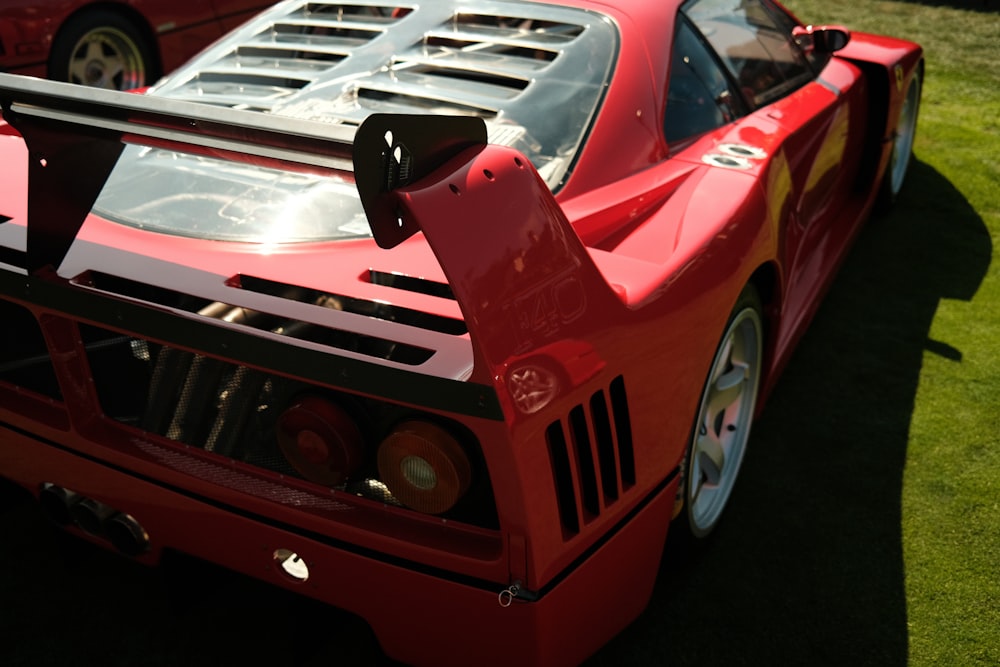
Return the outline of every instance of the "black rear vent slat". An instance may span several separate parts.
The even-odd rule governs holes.
[[[350,54],[351,50],[322,37],[261,33],[246,43],[238,46],[221,58],[220,62],[235,58],[240,59],[244,57],[263,58],[277,58],[283,60],[328,61],[332,63],[340,62]]]
[[[511,58],[520,60],[519,66],[534,69],[539,69],[555,59],[559,52],[548,49],[542,49],[535,46],[525,46],[518,44],[496,44],[485,48],[482,42],[461,38],[446,34],[428,33],[424,40],[424,46],[435,55],[440,56],[442,52],[452,54],[464,58],[487,62],[500,57],[506,58],[505,62],[509,63]]]
[[[323,21],[290,21],[274,24],[271,29],[274,34],[287,34],[321,36],[327,39],[328,43],[336,43],[346,47],[356,47],[363,44],[380,35],[381,31],[336,25]]]
[[[619,498],[618,478],[619,479],[614,448],[614,442],[606,398],[604,392],[596,392],[591,396],[590,409],[597,450],[603,494],[606,504],[610,504]]]
[[[587,511],[583,520],[587,521],[600,514],[600,503],[598,493],[597,473],[595,469],[591,435],[589,427],[590,421],[587,417],[582,406],[576,406],[570,411],[569,422],[573,445],[573,451],[577,456],[576,466],[579,472],[583,508]]]
[[[443,96],[428,96],[426,87],[415,85],[409,86],[408,92],[400,92],[405,86],[399,85],[399,79],[395,81],[393,86],[388,85],[383,89],[377,87],[378,80],[373,79],[357,89],[356,94],[359,103],[384,113],[412,113],[416,110],[427,112],[442,113],[446,112],[458,115],[472,115],[488,119],[496,118],[497,110],[457,99],[448,99]]]
[[[251,85],[268,88],[293,89],[300,89],[309,83],[308,78],[291,78],[287,76],[282,76],[280,71],[268,75],[256,74],[235,73],[230,71],[216,72],[210,70],[199,73],[193,82],[206,84],[223,83],[230,85]]]
[[[630,421],[623,377],[617,376],[608,387],[592,394],[588,402],[573,407],[564,419],[551,423],[545,431],[556,490],[556,500],[566,539],[579,533],[582,525],[590,522],[616,501],[635,484],[635,465]]]
[[[564,529],[569,536],[578,533],[580,529],[575,488],[567,447],[566,437],[563,431],[562,423],[557,421],[548,426],[546,433],[556,492],[556,496],[559,512]]]
[[[615,416],[615,424],[619,458],[621,466],[621,476],[623,485],[627,487],[635,484],[636,480],[632,432],[625,386],[622,376],[618,376],[610,383],[610,393],[613,412]]]
[[[410,309],[373,301],[326,293],[315,290],[241,274],[228,282],[233,285],[252,292],[271,295],[307,303],[322,303],[339,310],[414,326],[433,331],[453,335],[462,335],[468,332],[464,321],[434,315]]]
[[[372,284],[381,285],[403,290],[452,300],[456,300],[449,284],[401,274],[379,271],[369,270],[369,279]]]
[[[476,14],[456,14],[448,24],[455,30],[473,31],[483,34],[487,39],[505,36],[540,40],[568,42],[577,37],[583,32],[583,26],[565,23],[535,19],[527,19],[521,16],[511,16]]]
[[[438,65],[418,65],[412,67],[402,68],[396,73],[398,77],[416,78],[419,84],[422,77],[437,77],[443,80],[453,80],[458,87],[470,84],[481,84],[484,90],[493,90],[498,91],[492,97],[503,98],[509,97],[523,90],[529,84],[528,80],[519,77],[492,73],[481,70],[469,69]],[[509,89],[509,93],[504,90]]]
[[[242,63],[248,62],[252,63],[277,61],[284,62],[298,62],[311,65],[327,62],[338,62],[342,60],[348,55],[349,51],[343,49],[315,48],[301,42],[286,43],[271,40],[267,41],[253,42],[239,46],[224,57],[220,62],[235,60]]]
[[[300,11],[303,15],[331,17],[342,22],[360,22],[364,23],[375,22],[388,23],[408,15],[411,9],[394,5],[386,5],[376,6],[365,4],[361,5],[345,3],[307,3]]]
[[[423,364],[435,354],[434,350],[392,340],[292,319],[218,302],[213,303],[178,292],[99,272],[89,272],[74,278],[73,283],[168,307],[222,319],[228,322],[300,340],[309,341],[320,345],[413,366]],[[409,318],[412,326],[421,326],[418,318],[425,318],[422,328],[445,333],[464,333],[464,322],[388,306],[388,315],[381,314],[377,308],[369,312],[353,313],[395,321],[393,317]],[[323,303],[322,293],[316,292],[321,302],[312,305],[337,309],[336,304]],[[229,316],[214,314],[219,312],[230,312]],[[311,290],[291,287],[306,292]]]

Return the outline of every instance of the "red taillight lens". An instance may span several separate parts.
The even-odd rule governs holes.
[[[424,513],[439,514],[451,509],[468,490],[472,479],[471,463],[461,445],[448,431],[432,423],[420,421],[408,421],[401,424],[381,443],[378,453],[378,467],[381,480],[403,505]]]
[[[277,439],[284,456],[293,467],[308,480],[330,486],[336,486],[349,477],[359,466],[362,460],[363,448],[362,436],[355,422],[341,407],[315,395],[301,398],[284,412],[278,420]]]

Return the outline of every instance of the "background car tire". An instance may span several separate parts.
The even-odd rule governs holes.
[[[108,10],[92,10],[75,16],[66,22],[55,38],[49,60],[48,75],[51,79],[102,88],[127,90],[151,84],[159,76],[153,50],[149,41],[135,24],[123,15]]]
[[[879,213],[887,213],[895,203],[902,188],[912,155],[922,90],[923,66],[917,68],[908,86],[894,135],[890,158],[883,175],[877,196],[876,209]]]
[[[702,395],[684,463],[680,499],[683,503],[678,522],[688,536],[701,539],[708,536],[716,527],[727,504],[741,466],[748,440],[759,390],[763,359],[763,322],[761,301],[755,288],[749,284],[741,294],[731,314],[715,355]]]

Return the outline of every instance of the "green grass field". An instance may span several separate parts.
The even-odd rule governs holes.
[[[870,221],[757,425],[745,467],[723,526],[701,554],[669,553],[649,611],[593,659],[596,665],[1000,665],[1000,270],[991,255],[1000,235],[1000,13],[975,10],[989,4],[973,0],[945,2],[787,0],[787,6],[809,24],[844,24],[852,29],[894,35],[922,43],[926,57],[926,79],[913,164],[899,204],[889,217]]]

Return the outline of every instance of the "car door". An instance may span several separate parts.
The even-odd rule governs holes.
[[[824,57],[810,57],[799,47],[793,34],[795,21],[767,0],[691,0],[681,10],[718,57],[747,112],[777,126],[780,136],[780,149],[787,163],[791,182],[789,214],[786,227],[783,262],[788,276],[786,306],[813,299],[854,229],[848,222],[857,219],[853,212],[858,200],[854,189],[860,164],[859,137],[863,134],[865,122],[865,93],[859,71],[846,63]],[[802,312],[796,306],[790,312]]]
[[[796,194],[796,216],[802,225],[809,226],[828,215],[835,216],[857,164],[853,161],[844,164],[850,137],[859,121],[855,96],[851,94],[851,77],[842,77],[835,83],[824,80],[791,35],[795,22],[764,0],[698,0],[685,5],[685,12],[726,66],[752,113],[763,114],[778,124],[785,132],[783,147],[790,166]]]

